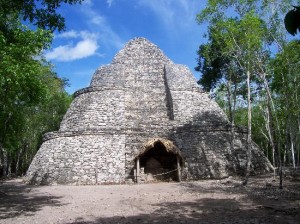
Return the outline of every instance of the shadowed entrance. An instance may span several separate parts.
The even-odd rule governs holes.
[[[139,182],[166,181],[180,181],[181,174],[182,158],[179,150],[171,141],[164,139],[155,139],[148,142],[144,145],[144,148],[141,153],[137,156],[135,160],[136,168],[136,181]]]

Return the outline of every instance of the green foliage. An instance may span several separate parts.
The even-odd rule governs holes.
[[[227,102],[226,104],[229,117],[231,124],[235,124],[237,118],[236,115],[236,107],[237,103],[241,106],[245,106],[245,100],[247,96],[247,89],[246,74],[250,73],[253,79],[255,78],[256,64],[255,62],[262,54],[265,41],[266,28],[265,24],[253,11],[249,11],[241,18],[224,18],[220,20],[212,20],[210,24],[209,35],[209,43],[205,45],[201,45],[198,53],[199,57],[197,70],[202,72],[202,76],[198,83],[203,85],[206,90],[217,87],[218,90],[225,89]],[[251,89],[249,89],[250,93],[251,95]]]
[[[290,156],[291,144],[300,154],[300,113],[299,108],[300,100],[300,66],[299,62],[300,54],[299,42],[295,41],[288,43],[282,21],[285,14],[294,0],[283,0],[279,5],[276,1],[258,0],[208,0],[206,8],[197,15],[198,23],[208,22],[209,26],[208,35],[208,43],[200,46],[198,52],[198,57],[196,70],[202,73],[199,83],[206,89],[215,93],[215,98],[237,125],[247,125],[247,111],[245,105],[245,73],[251,74],[251,91],[253,139],[271,156],[270,146],[277,147],[278,161],[284,152]],[[232,104],[232,96],[236,96],[236,109]],[[232,117],[232,109],[236,115]]]
[[[234,58],[238,61],[241,68],[245,68],[256,58],[254,57],[262,48],[266,31],[263,21],[260,19],[252,11],[248,13],[240,20],[230,18],[217,22],[217,26],[219,30],[213,34],[215,39],[219,42],[224,43],[223,48],[223,55]]]
[[[64,82],[51,72],[51,66],[39,56],[43,50],[49,46],[52,36],[49,31],[38,29],[34,32],[23,25],[19,24],[12,32],[14,38],[13,42],[9,40],[0,32],[0,53],[1,57],[0,64],[0,146],[7,151],[10,164],[16,164],[20,150],[27,155],[34,155],[36,148],[40,142],[41,134],[47,131],[57,129],[59,123],[69,104],[69,97],[65,92],[63,88]],[[21,162],[24,168],[28,166],[29,161],[22,160]],[[32,150],[30,154],[28,150]]]
[[[300,41],[290,41],[284,48],[282,52],[276,55],[270,66],[273,67],[274,77],[272,84],[272,90],[276,95],[277,111],[280,118],[281,130],[287,130],[283,135],[282,140],[287,135],[295,141],[296,145],[300,144],[300,118],[300,75],[300,66],[299,62],[300,54]]]
[[[11,127],[10,122],[16,115],[22,107],[35,104],[40,101],[40,96],[43,96],[45,92],[45,88],[42,82],[42,72],[51,69],[35,57],[40,54],[42,50],[49,46],[51,39],[51,35],[48,31],[40,30],[32,31],[20,24],[12,31],[14,38],[13,42],[9,40],[0,32],[0,38],[1,42],[0,47],[0,53],[1,57],[0,64],[0,105],[1,109],[0,122],[1,127],[0,132],[1,140],[6,137],[7,132]]]
[[[65,29],[65,22],[63,17],[55,11],[60,7],[62,3],[67,4],[74,4],[83,2],[83,0],[23,0],[0,0],[0,30],[4,31],[3,30],[7,25],[7,21],[10,21],[12,15],[16,14],[20,16],[24,21],[28,21],[32,24],[42,29],[45,29],[53,31],[57,28],[60,32]]]
[[[17,157],[18,153],[22,152],[23,154],[22,160],[20,162],[18,173],[24,173],[27,169],[32,159],[35,154],[41,143],[42,135],[47,132],[59,129],[59,125],[71,102],[72,97],[66,93],[64,89],[65,81],[59,78],[53,73],[45,73],[42,81],[45,86],[46,91],[45,95],[41,96],[42,100],[36,105],[30,106],[23,108],[23,124],[19,134],[16,143],[19,144],[15,147],[16,151],[12,156],[12,164],[16,164]]]
[[[0,169],[5,176],[9,170],[8,166],[14,171],[18,173],[18,171],[24,172],[30,161],[34,155],[40,143],[42,133],[53,130],[57,130],[60,122],[70,102],[71,98],[64,90],[65,81],[59,78],[52,71],[51,65],[41,56],[43,51],[50,46],[52,39],[52,32],[56,29],[60,31],[65,28],[64,18],[55,11],[62,3],[69,4],[73,4],[82,2],[82,0],[18,0],[12,1],[0,0]],[[22,21],[35,26],[32,30],[27,26],[23,25]]]
[[[200,46],[198,52],[199,57],[198,60],[198,65],[195,69],[203,74],[202,75],[198,83],[202,85],[206,91],[215,87],[219,81],[229,80],[235,84],[241,83],[246,70],[249,68],[254,71],[255,65],[252,60],[256,60],[256,55],[263,55],[262,53],[263,45],[265,41],[265,35],[267,31],[264,22],[260,19],[251,11],[245,15],[242,19],[230,18],[212,22],[209,31],[209,43]],[[245,93],[244,91],[240,91],[240,93]]]
[[[272,88],[278,93],[282,93],[287,90],[287,88],[294,91],[298,89],[300,84],[300,66],[299,62],[300,54],[300,41],[291,41],[286,45],[281,53],[277,54],[273,61],[272,62],[271,67],[273,68],[274,72],[274,79],[272,83]]]
[[[259,18],[264,21],[269,33],[267,37],[269,44],[273,44],[278,48],[275,50],[281,50],[281,46],[286,40],[286,32],[282,21],[285,15],[292,5],[298,4],[298,1],[294,0],[281,0],[280,2],[276,1],[262,0],[208,0],[205,9],[200,12],[197,16],[197,20],[199,23],[208,22],[210,23],[225,19],[226,18],[235,18],[240,19],[244,17],[247,13],[252,12]],[[272,50],[274,51],[274,47]]]
[[[203,86],[204,90],[209,91],[212,89],[214,89],[222,77],[223,76],[222,72],[222,68],[226,66],[228,63],[225,57],[222,57],[222,56],[218,54],[220,47],[218,46],[213,42],[210,43],[201,45],[197,53],[199,55],[198,62],[198,66],[194,69],[197,71],[201,72],[202,76],[198,83],[199,84]]]

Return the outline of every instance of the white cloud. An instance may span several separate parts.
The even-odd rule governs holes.
[[[70,30],[72,31],[68,31],[54,36],[56,37],[54,38],[77,38],[80,34],[74,30]]]
[[[75,45],[71,43],[64,45],[59,46],[50,51],[45,54],[45,56],[48,60],[65,61],[71,61],[80,59],[88,57],[97,54],[98,45],[97,41],[97,37],[95,34],[86,32],[84,31],[80,32],[72,31],[68,31],[70,32],[63,33],[58,36],[58,37],[63,38],[75,38],[79,37],[82,39],[75,44]]]
[[[110,8],[114,0],[107,0],[107,3]]]
[[[154,0],[149,1],[147,0],[139,0],[138,3],[141,6],[148,8],[154,12],[158,16],[162,19],[164,23],[169,24],[172,22],[174,14],[174,11],[170,8],[171,1],[165,0],[158,1]]]
[[[195,19],[199,3],[199,1],[191,0],[150,0],[152,1],[146,0],[138,0],[138,5],[142,7],[146,7],[155,13],[158,18],[162,21],[164,25],[171,29],[190,27],[191,23],[195,24]]]
[[[84,5],[87,5],[92,6],[93,4],[92,0],[85,0],[81,3]]]
[[[99,36],[99,40],[104,45],[111,46],[115,48],[119,49],[123,46],[125,41],[119,36],[117,32],[114,31],[108,22],[105,17],[101,16],[93,7],[86,5],[88,6],[82,7],[83,12],[87,18],[87,21],[90,21],[90,24],[93,30],[95,30],[100,34]],[[108,5],[109,4],[113,2],[112,0],[107,0]]]
[[[89,21],[93,24],[98,26],[102,26],[101,27],[106,25],[106,21],[104,17],[100,16],[95,13],[91,12],[89,16],[90,18],[90,20]]]

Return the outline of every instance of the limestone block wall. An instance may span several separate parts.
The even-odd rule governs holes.
[[[143,124],[153,123],[168,119],[167,110],[166,94],[164,90],[164,86],[162,74],[158,73],[154,73],[152,74],[148,74],[144,76],[136,74],[137,77],[141,77],[139,79],[137,78],[133,84],[133,85],[128,88],[125,94],[125,109],[126,113],[125,115],[128,128],[129,127],[138,127]],[[153,76],[156,78],[149,78],[149,76]]]
[[[129,42],[114,58],[111,64],[99,68],[95,73],[91,82],[92,87],[102,86],[100,87],[120,88],[124,90],[125,112],[126,127],[131,128],[143,127],[145,123],[159,123],[160,121],[169,119],[168,104],[166,96],[164,70],[165,64],[173,64],[163,53],[157,46],[144,39],[140,38]]]
[[[202,132],[198,131],[192,132],[182,130],[177,132],[174,139],[179,148],[182,150],[182,154],[185,155],[185,167],[184,178],[192,180],[196,180],[200,178],[223,178],[229,175],[228,170],[230,165],[228,159],[226,156],[227,151],[230,147],[230,143],[228,140],[228,134],[220,131]]]
[[[164,73],[165,71],[167,81],[170,89],[175,90],[193,90],[191,89],[196,88],[198,89],[200,87],[196,84],[196,80],[195,78],[191,72],[186,66],[178,64],[167,64],[166,63]]]
[[[230,144],[232,136],[227,126],[212,127],[206,126],[201,127],[186,125],[176,129],[173,140],[177,146],[181,149],[184,156],[185,164],[185,169],[182,179],[196,180],[200,178],[204,179],[209,178],[223,178],[229,175],[244,174],[246,167],[247,133],[240,130],[235,132],[235,137],[234,148],[231,149]],[[257,173],[271,171],[273,167],[260,149],[253,142],[252,153],[252,164],[251,171]]]
[[[154,44],[143,38],[137,38],[128,42],[123,49],[119,51],[113,59],[112,62],[113,65],[118,64],[122,64],[129,68],[135,69],[134,67],[132,68],[131,65],[134,64],[138,66],[140,66],[147,67],[150,72],[152,68],[155,68],[165,64],[172,63],[170,59],[166,57],[162,51]]]
[[[221,123],[225,124],[228,123],[227,117],[217,104],[216,102],[209,98],[208,94],[204,92],[197,86],[196,81],[193,75],[186,66],[180,65],[166,65],[165,68],[165,74],[167,81],[168,87],[170,91],[170,98],[172,101],[172,108],[175,120],[182,124],[191,123],[201,123],[205,125],[211,125],[214,123]]]
[[[95,184],[100,183],[104,184],[117,183],[124,183],[125,179],[125,171],[124,173],[125,161],[124,155],[125,153],[125,135],[115,134],[113,135],[104,133],[100,135],[85,135],[55,138],[44,142],[31,164],[26,176],[26,179],[30,182],[36,184],[52,184],[56,183],[61,184]]]
[[[245,131],[244,133],[238,132],[236,135],[234,147],[236,149],[232,152],[231,157],[232,155],[232,160],[235,164],[236,172],[238,174],[243,174],[245,170],[247,159],[246,155],[247,145],[247,134]],[[255,142],[252,142],[252,149],[251,154],[252,152],[251,170],[252,174],[258,174],[263,173],[266,171],[271,171],[273,170],[273,166],[264,154],[262,150],[257,146]]]
[[[173,106],[174,120],[178,122],[183,125],[189,123],[200,123],[203,125],[223,124],[227,124],[228,121],[224,113],[206,94],[201,92],[197,90],[189,91],[183,91],[171,90],[171,93],[173,101]]]
[[[92,78],[90,85],[92,87],[98,86],[112,88],[123,88],[126,83],[125,77],[126,73],[124,71],[125,66],[122,64],[116,64],[114,65],[104,65],[97,69]]]
[[[94,130],[111,129],[120,128],[124,127],[125,123],[125,116],[124,91],[120,90],[116,90],[110,89],[111,90],[96,91],[82,94],[76,97],[73,101],[62,121],[60,127],[60,132],[67,131],[73,131]]]

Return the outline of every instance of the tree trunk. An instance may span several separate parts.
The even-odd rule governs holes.
[[[280,149],[280,143],[278,143],[278,156],[277,154],[278,158],[278,160],[279,168],[278,166],[279,178],[279,189],[283,189],[283,176],[282,167],[282,163]]]
[[[267,108],[266,113],[267,119],[267,123],[266,127],[268,134],[269,141],[271,146],[272,154],[272,163],[275,168],[276,165],[275,158],[275,154],[276,148],[275,150],[274,135],[274,131],[272,123],[272,112],[270,108],[270,103],[269,96],[267,96]],[[273,175],[274,180],[276,175],[276,171],[274,168]]]
[[[300,148],[298,145],[297,158],[297,165],[299,168],[300,164]],[[300,134],[300,115],[298,118],[298,130]]]
[[[11,168],[12,162],[10,162],[8,163],[7,176],[10,177],[12,173]]]
[[[2,144],[0,142],[0,172],[3,167],[4,161],[4,157],[2,148]],[[2,176],[1,172],[0,174],[0,178]]]
[[[20,159],[23,151],[23,147],[27,147],[23,145],[22,148],[21,146],[18,152],[16,164],[15,170],[15,174],[18,176],[20,174],[19,170],[20,164]]]
[[[228,106],[229,116],[231,128],[231,135],[232,137],[230,145],[230,150],[227,152],[229,156],[234,149],[234,122],[232,106],[232,100],[231,87],[231,83],[230,79],[227,83],[226,87],[227,91],[227,96]]]
[[[230,144],[230,148],[227,152],[228,158],[231,162],[234,173],[236,173],[236,163],[234,160],[232,152],[234,152],[235,133],[235,122],[234,118],[235,106],[235,94],[232,97],[232,92],[231,88],[232,88],[230,79],[227,83],[226,87],[227,91],[227,97],[229,114],[230,124],[231,139]],[[235,87],[235,91],[236,93],[236,85]]]
[[[7,174],[8,163],[7,150],[6,152],[5,148],[1,147],[2,155],[2,159],[3,157],[2,162],[2,176],[6,177],[8,173]]]
[[[267,92],[267,98],[269,107],[270,123],[270,136],[272,136],[272,142],[269,142],[273,144],[274,145],[271,145],[273,152],[273,159],[274,165],[273,163],[274,169],[275,167],[275,153],[277,150],[278,154],[278,165],[280,180],[280,184],[279,188],[282,189],[282,168],[280,152],[280,142],[279,144],[280,138],[280,131],[278,119],[276,115],[276,111],[269,86],[268,82],[266,78],[266,74],[262,72],[261,77],[263,80],[265,88]],[[275,130],[272,123],[273,119],[272,112],[274,112],[275,119],[276,125],[276,129],[278,134],[277,143],[277,149],[276,151],[275,136]],[[275,169],[274,170],[274,177],[275,175]]]
[[[245,178],[243,182],[243,185],[245,185],[249,182],[248,181],[250,175],[251,163],[251,159],[252,141],[252,128],[251,105],[251,96],[250,77],[250,72],[248,69],[247,74],[247,92],[248,110],[248,125],[247,144],[247,162],[246,167]]]
[[[296,167],[295,158],[294,143],[292,139],[291,140],[291,152],[292,156],[291,154],[292,158],[292,163],[294,170]]]
[[[274,132],[273,128],[271,124],[272,120],[271,122],[270,113],[269,107],[267,110],[268,110],[268,121],[267,119],[268,133],[270,142],[272,153],[272,160],[274,168],[276,166],[275,155],[275,146],[273,138]]]
[[[287,144],[285,144],[283,157],[283,161],[282,166],[285,167],[287,163],[287,151],[288,147]]]

